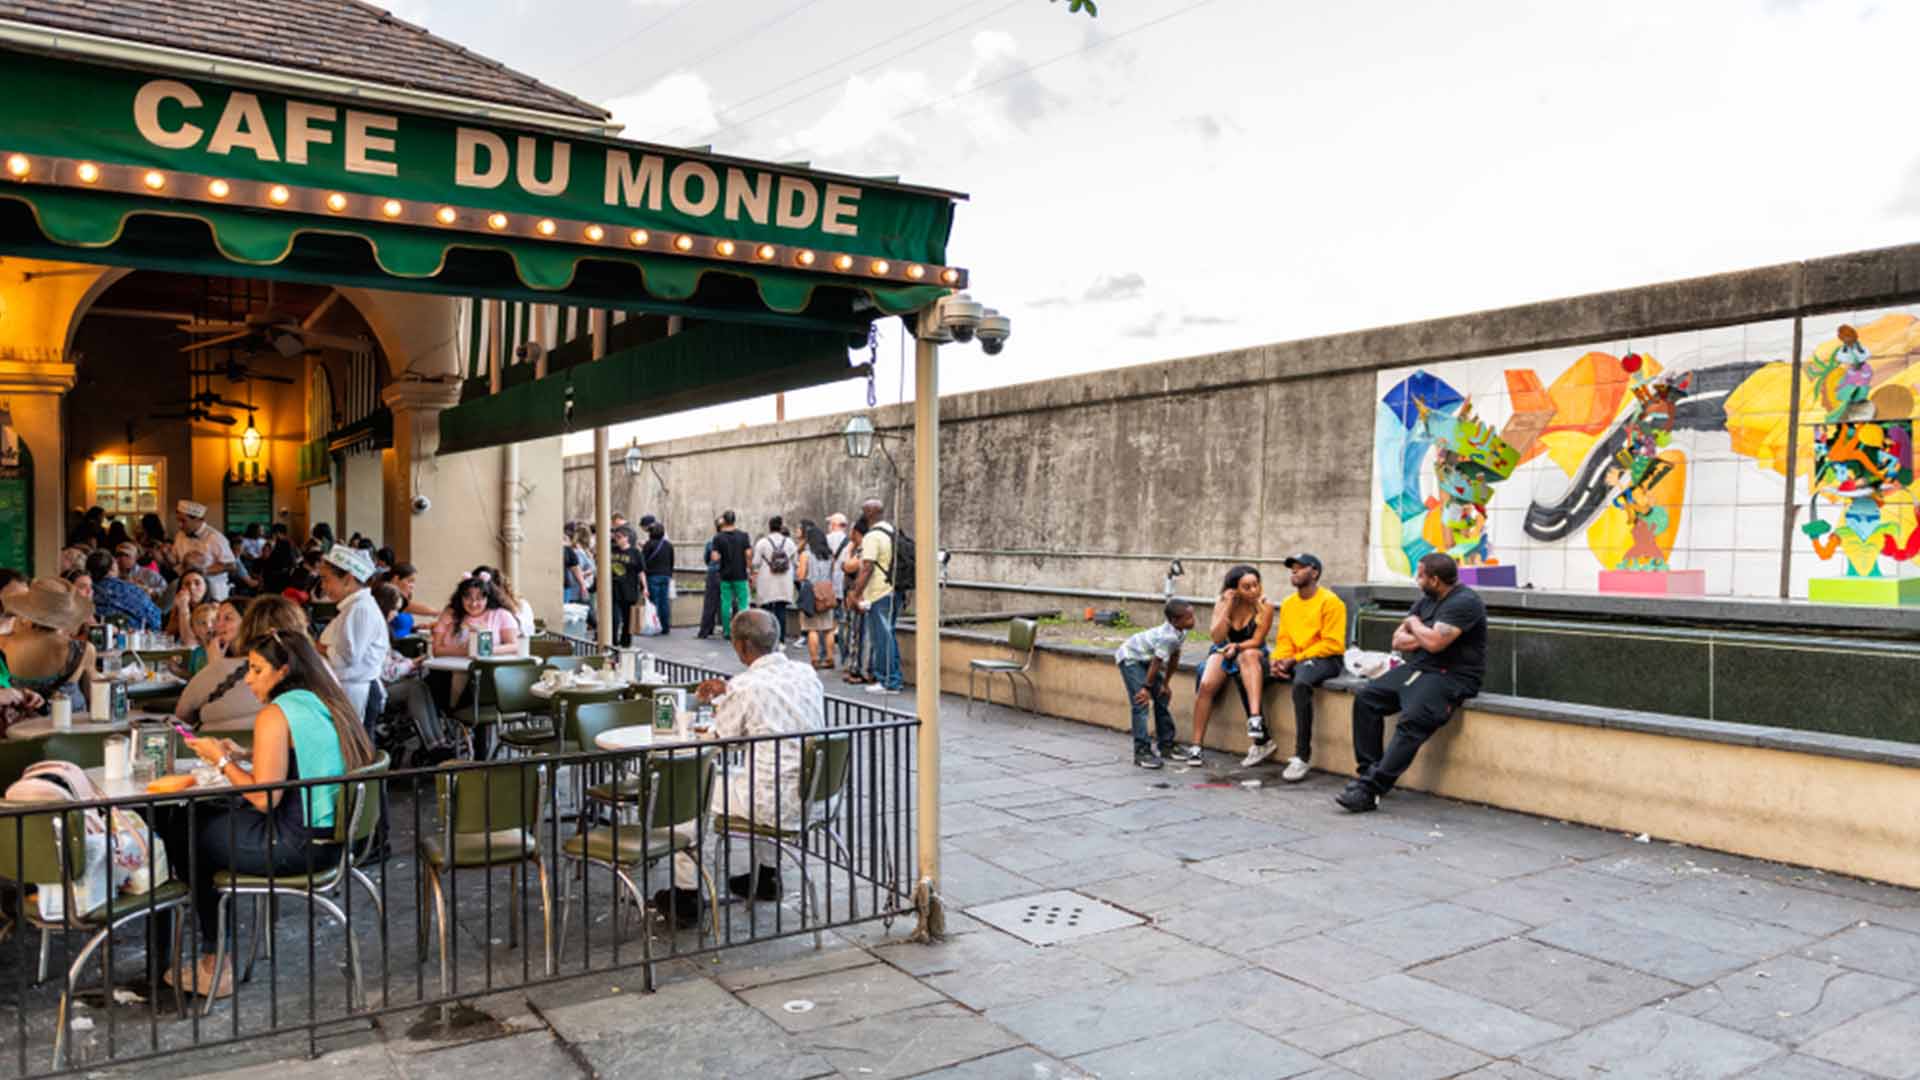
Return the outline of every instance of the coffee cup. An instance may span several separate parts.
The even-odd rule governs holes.
[[[55,691],[51,699],[50,704],[52,726],[57,729],[63,729],[72,727],[72,701],[64,692]]]

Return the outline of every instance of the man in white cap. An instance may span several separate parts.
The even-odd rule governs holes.
[[[321,634],[318,645],[349,701],[364,720],[372,684],[380,678],[389,648],[387,624],[365,583],[376,571],[368,552],[337,543],[323,557],[320,573],[321,588],[327,598],[337,604],[337,614]]]
[[[216,603],[227,599],[229,592],[229,572],[236,564],[235,556],[226,537],[205,523],[207,508],[202,504],[181,498],[176,505],[176,519],[178,530],[173,539],[172,550],[174,566],[182,572],[188,569],[200,570],[208,583],[208,599]]]

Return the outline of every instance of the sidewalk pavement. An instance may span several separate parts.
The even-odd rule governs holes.
[[[997,707],[966,716],[963,697],[942,701],[942,834],[949,940],[931,948],[902,941],[911,926],[871,924],[831,936],[821,952],[805,940],[778,942],[667,969],[657,994],[637,993],[638,979],[587,978],[476,1003],[484,1014],[462,1040],[410,1039],[400,1017],[331,1041],[323,1056],[218,1073],[227,1078],[526,1077],[1004,1078],[1440,1078],[1738,1077],[1805,1080],[1920,1076],[1920,893],[1404,792],[1391,796],[1378,813],[1350,817],[1331,804],[1339,781],[1318,772],[1301,785],[1282,785],[1277,764],[1246,771],[1214,754],[1205,769],[1137,770],[1125,735]],[[985,904],[1071,889],[1093,919],[1110,905],[1136,924],[1040,948],[970,915]],[[662,656],[737,668],[723,643],[653,639]],[[205,1057],[143,1069],[141,1075],[209,1075]]]

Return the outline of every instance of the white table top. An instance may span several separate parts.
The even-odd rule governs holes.
[[[104,765],[85,770],[88,777],[106,798],[122,798],[147,794],[145,782],[136,782],[129,778],[110,779],[106,777]],[[232,784],[223,777],[210,784],[187,789],[188,792],[210,790],[216,788],[230,788]],[[174,797],[182,796],[187,792],[175,793]],[[192,769],[185,769],[186,774]]]
[[[130,729],[131,721],[139,718],[131,716],[128,720],[115,721],[109,720],[96,722],[84,713],[75,713],[70,726],[55,729],[51,716],[34,717],[14,723],[7,728],[6,737],[10,739],[29,739],[54,734],[99,735],[123,733]]]
[[[470,670],[474,659],[466,656],[438,656],[425,659],[423,665],[426,669],[453,672],[466,672]],[[499,653],[483,659],[494,661],[513,661],[532,659],[529,656],[513,652]]]
[[[637,724],[610,729],[601,733],[594,738],[598,749],[613,751],[625,751],[651,747],[678,747],[691,746],[707,740],[700,736],[685,736],[657,733],[651,724]]]
[[[186,682],[175,677],[161,677],[126,683],[126,691],[129,697],[154,696],[184,689]]]
[[[533,696],[549,701],[560,692],[570,691],[587,693],[626,689],[634,684],[627,681],[617,679],[612,682],[590,685],[555,686],[539,683],[534,684],[530,690]]]

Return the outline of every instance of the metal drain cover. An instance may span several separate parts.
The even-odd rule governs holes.
[[[1048,945],[1144,923],[1142,918],[1072,891],[1060,890],[1007,900],[968,909],[967,914],[1036,945]]]

